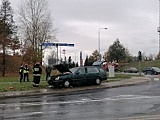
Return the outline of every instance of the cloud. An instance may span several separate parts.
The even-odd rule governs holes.
[[[53,21],[55,28],[60,28],[57,32],[57,39],[61,42],[75,43],[75,48],[64,48],[66,49],[70,49],[75,51],[79,54],[79,51],[84,51],[84,55],[91,54],[94,50],[98,49],[98,28],[108,27],[107,31],[102,29],[100,33],[101,37],[101,51],[104,52],[108,49],[110,45],[112,45],[114,41],[118,38],[123,45],[128,48],[130,53],[136,56],[139,50],[146,53],[146,55],[152,53],[157,54],[159,50],[159,41],[157,29],[159,25],[159,0],[48,0],[49,5],[49,9],[52,11]],[[12,4],[17,4],[17,0],[11,0]],[[23,0],[18,0],[19,1]]]

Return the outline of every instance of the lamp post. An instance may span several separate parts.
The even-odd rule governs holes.
[[[160,55],[160,0],[159,1],[159,27],[157,29],[158,34],[159,32],[159,51],[158,55]]]
[[[101,61],[101,60],[100,47],[100,30],[102,29],[106,29],[107,31],[107,28],[99,28],[98,33],[98,41],[99,53],[99,61]]]

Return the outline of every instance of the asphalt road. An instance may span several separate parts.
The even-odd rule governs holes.
[[[25,97],[0,99],[0,119],[14,120],[73,120],[133,120],[137,119],[141,120],[145,119],[146,120],[149,118],[155,120],[159,118],[160,108],[160,81],[157,79],[153,79],[152,81],[141,84],[140,85],[124,87],[108,89],[86,91],[63,95],[45,95]]]

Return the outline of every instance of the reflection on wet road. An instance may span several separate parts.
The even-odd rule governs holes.
[[[147,83],[135,86],[108,89],[102,90],[98,90],[75,93],[64,95],[51,95],[37,96],[17,98],[3,99],[0,100],[0,119],[6,119],[11,120],[13,119],[20,120],[58,120],[112,120],[118,118],[120,119],[124,117],[131,117],[147,115],[154,115],[160,113],[160,81],[152,81]]]

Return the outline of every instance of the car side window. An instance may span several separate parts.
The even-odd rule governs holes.
[[[88,67],[87,69],[87,73],[98,73],[99,72],[98,68],[94,67]]]
[[[105,72],[104,69],[100,68],[99,69],[100,72]]]
[[[85,68],[82,68],[78,70],[78,73],[81,74],[85,74]]]

